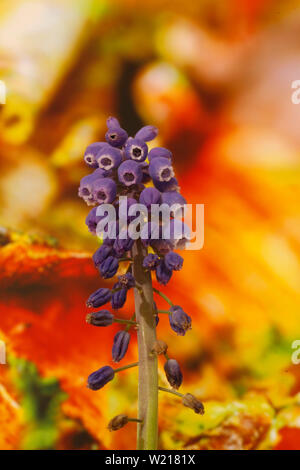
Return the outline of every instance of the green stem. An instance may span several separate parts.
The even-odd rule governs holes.
[[[169,315],[173,313],[167,310],[158,310],[157,313],[169,314]]]
[[[147,253],[139,240],[135,242],[132,250],[133,260],[133,273],[136,282],[136,286],[134,290],[136,319],[138,323],[138,329],[137,333],[138,339],[139,367],[138,406],[138,417],[142,422],[138,424],[137,435],[137,450],[157,450],[158,420],[158,382],[157,359],[156,355],[151,355],[151,350],[156,340],[156,329],[154,313],[153,291],[152,287],[151,274],[145,271],[142,264],[144,257]]]
[[[116,319],[115,317],[114,321],[115,323],[126,324],[133,325],[137,325],[137,322],[129,320],[123,319]]]
[[[121,367],[113,370],[115,371],[113,372],[117,373],[127,369],[135,367],[139,365],[139,363],[137,362],[135,363],[134,363],[124,366]]]
[[[160,386],[157,388],[161,391],[167,392],[173,394],[182,398],[184,395],[179,392],[163,387]]]
[[[173,304],[169,298],[163,293],[157,289],[153,287],[153,291],[159,295],[166,300],[166,301],[172,308]]]

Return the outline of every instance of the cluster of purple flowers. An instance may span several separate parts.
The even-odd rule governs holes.
[[[157,281],[164,286],[168,283],[174,271],[179,271],[183,264],[183,258],[173,250],[185,247],[188,238],[186,228],[179,230],[185,225],[180,218],[181,208],[187,203],[179,191],[178,181],[175,177],[172,162],[172,154],[167,148],[155,147],[149,151],[147,143],[155,138],[159,132],[155,126],[144,126],[133,137],[129,137],[116,118],[110,117],[107,121],[108,130],[105,135],[106,142],[97,142],[88,146],[84,155],[85,163],[94,171],[82,179],[79,188],[79,196],[89,205],[94,205],[85,220],[90,232],[101,236],[97,229],[104,216],[97,215],[97,208],[103,204],[113,204],[117,215],[117,226],[116,233],[105,237],[102,244],[93,255],[94,265],[105,280],[117,275],[121,261],[129,262],[129,267],[126,273],[120,276],[112,289],[102,288],[91,294],[87,301],[87,306],[96,309],[110,302],[113,310],[121,309],[126,301],[128,291],[136,285],[131,270],[131,250],[135,241],[128,233],[124,236],[124,229],[120,221],[123,217],[119,196],[127,196],[126,223],[132,221],[132,216],[128,216],[128,209],[134,204],[143,204],[150,213],[152,204],[165,204],[172,209],[168,220],[155,224],[148,219],[141,231],[141,240],[148,252],[143,261],[143,269],[155,272]],[[169,320],[171,328],[179,335],[185,335],[186,331],[191,328],[191,319],[181,307],[170,303]],[[130,339],[129,327],[135,322],[130,320],[124,330],[117,331],[113,341],[112,357],[115,362],[119,362],[126,354]],[[96,391],[113,379],[115,372],[111,367],[105,366],[90,375],[88,379],[88,387]],[[166,358],[165,369],[166,376],[171,386],[177,389],[182,383],[182,374],[177,360]],[[87,320],[91,325],[106,327],[117,321],[109,310],[101,310],[88,315]],[[152,308],[158,325],[159,319],[156,304]],[[182,233],[179,238],[176,233]],[[153,186],[147,186],[151,182]]]

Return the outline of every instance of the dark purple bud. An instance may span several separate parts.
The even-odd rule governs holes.
[[[102,244],[93,255],[92,260],[93,258],[94,266],[98,268],[101,264],[113,251],[113,247],[107,244]]]
[[[121,147],[126,141],[128,137],[128,135],[126,131],[120,126],[119,122],[116,118],[110,117],[107,120],[107,124],[108,130],[105,135],[106,140],[111,146],[116,147]]]
[[[161,194],[157,189],[152,187],[147,187],[149,188],[146,188],[141,192],[139,202],[147,207],[148,210],[150,210],[152,204],[160,204],[161,202]]]
[[[106,142],[97,142],[90,144],[86,149],[84,155],[84,160],[87,165],[93,168],[97,168],[98,164],[96,160],[96,156],[99,151],[103,148],[103,146],[107,145]]]
[[[156,276],[157,280],[160,284],[165,285],[168,283],[172,276],[172,271],[168,269],[165,265],[163,261],[157,266],[156,271]]]
[[[109,204],[113,202],[115,200],[117,192],[117,188],[116,184],[112,179],[108,178],[103,178],[95,180],[92,184],[92,193],[94,201],[95,201],[99,204],[103,204],[104,203]]]
[[[116,273],[118,269],[119,265],[118,259],[116,257],[112,256],[108,256],[101,264],[99,270],[103,278],[106,279],[112,278]]]
[[[127,295],[127,288],[122,287],[122,285],[118,282],[114,285],[113,289],[118,289],[117,291],[112,294],[111,300],[111,304],[113,309],[119,309],[123,307],[126,301]]]
[[[127,238],[120,238],[120,234],[116,239],[113,246],[116,254],[116,256],[121,257],[127,252],[131,250],[132,246],[133,246],[134,240],[132,239],[127,235]]]
[[[160,259],[158,255],[150,253],[144,258],[143,263],[143,267],[146,269],[151,270],[155,270],[156,268],[159,264],[160,263]]]
[[[177,179],[174,177],[173,177],[168,181],[161,182],[159,181],[154,181],[154,184],[157,189],[162,193],[168,191],[168,192],[173,191],[178,191],[180,190]]]
[[[105,304],[111,300],[112,296],[110,289],[106,288],[101,288],[91,294],[86,303],[87,307],[90,307],[97,308]]]
[[[173,359],[168,359],[170,360],[167,360],[164,366],[164,368],[168,382],[173,388],[177,389],[181,386],[183,378],[180,368],[180,367],[177,361]]]
[[[155,126],[147,125],[143,127],[135,134],[135,138],[141,139],[142,140],[146,142],[153,140],[158,134],[158,130]]]
[[[175,305],[170,308],[171,315],[170,313],[169,318],[169,320],[171,328],[180,336],[184,336],[187,330],[191,329],[191,317],[186,314],[180,306],[176,305]]]
[[[169,150],[165,148],[161,147],[157,147],[152,149],[151,149],[148,156],[149,161],[150,163],[152,159],[161,157],[166,158],[168,158],[171,162],[172,158],[172,152]]]
[[[130,334],[124,330],[120,330],[122,331],[117,332],[115,336],[114,337],[112,351],[112,357],[114,362],[118,362],[122,359],[123,359],[127,351],[130,339]]]
[[[131,272],[127,272],[126,274],[118,276],[119,283],[124,287],[128,289],[135,287],[135,279]]]
[[[91,390],[98,390],[105,386],[106,384],[112,380],[113,380],[115,374],[113,369],[109,366],[105,366],[89,375],[87,385]]]
[[[157,158],[152,159],[149,165],[149,173],[154,182],[169,182],[174,176],[174,171],[171,163],[169,159],[161,157],[157,157]]]
[[[183,258],[178,254],[172,251],[168,253],[167,253],[164,259],[165,266],[170,270],[178,271],[181,270],[181,269],[183,265]]]
[[[86,218],[85,222],[88,227],[89,231],[94,234],[96,234],[96,232],[97,226],[99,222],[104,216],[97,216],[96,214],[98,207],[94,207],[89,213],[87,217]]]
[[[107,145],[101,149],[97,155],[96,158],[99,168],[103,169],[107,171],[111,170],[118,167],[122,161],[122,151],[117,148],[112,147],[109,145]]]
[[[103,311],[95,312],[91,313],[87,315],[86,319],[87,323],[92,324],[90,325],[104,327],[112,325],[114,321],[114,315],[112,314],[107,310],[101,310]]]
[[[140,164],[132,160],[127,160],[122,163],[121,164],[118,169],[118,177],[120,182],[127,186],[135,185],[141,183],[143,175],[142,170],[142,168]]]
[[[127,141],[124,148],[125,157],[128,159],[133,160],[137,162],[143,162],[146,158],[148,153],[148,149],[147,144],[143,141],[139,139],[130,137]]]
[[[183,217],[183,211],[182,209],[187,203],[184,197],[179,193],[175,191],[170,191],[162,193],[162,203],[166,204],[170,207],[175,206],[172,211],[171,213],[174,217],[179,216]]]

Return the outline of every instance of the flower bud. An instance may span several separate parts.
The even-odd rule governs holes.
[[[97,308],[105,304],[111,300],[112,295],[110,289],[106,288],[101,288],[91,294],[86,303],[87,307],[90,307]]]
[[[142,169],[141,165],[137,162],[132,160],[127,160],[122,163],[121,164],[118,169],[118,177],[120,182],[126,186],[130,186],[135,185],[141,183],[143,176]]]
[[[104,147],[102,146],[108,145],[104,142],[97,142],[90,144],[86,149],[84,155],[84,160],[87,165],[93,168],[97,168],[98,164],[96,160],[96,156],[99,151]]]
[[[168,349],[168,345],[162,340],[157,340],[154,344],[151,350],[152,353],[155,354],[159,355],[164,354],[166,353]]]
[[[137,138],[143,141],[147,142],[153,140],[158,134],[158,130],[155,126],[149,125],[147,125],[143,127],[135,134],[135,138]]]
[[[101,168],[108,171],[118,167],[122,161],[122,154],[121,150],[118,149],[110,146],[111,145],[107,145],[101,149],[97,155],[96,158],[99,168]]]
[[[116,431],[120,429],[125,426],[128,422],[128,416],[124,414],[120,414],[111,419],[109,423],[108,422],[108,427],[109,431]]]
[[[170,160],[172,160],[172,152],[169,150],[165,148],[161,147],[156,147],[151,149],[148,155],[149,163],[153,158],[164,157],[162,158],[167,158]]]
[[[155,270],[158,265],[159,265],[160,261],[160,260],[157,254],[154,254],[150,253],[144,258],[143,263],[143,267],[146,269],[151,270]]]
[[[103,278],[106,279],[113,277],[116,273],[118,271],[119,263],[117,258],[113,256],[109,256],[101,263],[100,268],[100,272]]]
[[[185,406],[190,408],[194,410],[195,413],[203,415],[204,413],[204,404],[191,394],[189,393],[188,393],[184,395],[182,399],[182,404]]]
[[[121,289],[119,290],[118,290],[112,294],[111,303],[113,309],[117,309],[122,308],[126,301],[127,295],[127,288],[120,288],[122,287],[120,283],[119,282],[114,285],[114,289]]]
[[[115,374],[113,369],[109,366],[105,366],[89,375],[87,385],[91,390],[98,390],[105,386],[107,383],[113,379]]]
[[[160,183],[163,182],[169,182],[174,176],[174,171],[171,163],[169,159],[167,158],[162,157],[159,157],[152,159],[149,165],[149,173],[153,181]]]
[[[167,360],[164,366],[164,368],[168,382],[173,388],[178,389],[182,383],[183,377],[178,362],[174,359],[170,359],[168,360]]]
[[[133,160],[137,162],[143,162],[146,158],[148,153],[148,149],[147,144],[143,141],[139,139],[135,138],[129,138],[126,143],[124,148],[125,158]]]
[[[114,338],[113,342],[112,353],[112,357],[114,362],[118,362],[122,359],[123,359],[127,351],[130,339],[130,335],[127,331],[123,330],[122,330],[118,332],[117,332]]]
[[[107,244],[102,244],[96,251],[93,255],[93,257],[92,257],[95,267],[99,267],[104,260],[112,253],[112,246],[110,246]]]
[[[178,335],[183,336],[184,336],[187,330],[192,328],[191,327],[191,317],[186,314],[181,307],[177,305],[173,305],[170,309],[171,315],[169,315],[169,322],[171,327]]]
[[[92,182],[92,196],[95,203],[102,204],[107,204],[111,203],[115,200],[117,192],[117,187],[115,182],[110,178],[100,178]]]
[[[107,126],[108,130],[105,135],[106,140],[111,146],[116,147],[121,147],[126,141],[128,137],[128,135],[126,131],[122,128],[121,127],[118,120],[117,119],[113,117],[109,117],[107,120]]]
[[[161,202],[161,193],[155,188],[151,187],[147,187],[141,192],[139,202],[147,207],[148,210],[151,210],[151,205],[154,204],[160,204]]]
[[[172,271],[168,269],[163,261],[161,261],[161,263],[157,266],[156,271],[156,276],[157,280],[160,284],[165,285],[168,283],[172,276]]]
[[[103,327],[110,326],[114,321],[114,315],[112,314],[107,310],[101,310],[103,311],[95,312],[91,313],[87,315],[86,319],[87,323],[88,323],[94,326],[98,326]]]

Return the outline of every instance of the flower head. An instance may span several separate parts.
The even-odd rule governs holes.
[[[122,161],[122,151],[117,148],[112,147],[109,145],[105,145],[107,146],[102,147],[99,152],[96,156],[96,160],[98,164],[99,168],[103,169],[107,171],[111,170],[118,167]]]
[[[117,192],[117,189],[116,184],[112,179],[108,178],[100,178],[92,182],[92,194],[94,201],[100,204],[106,203],[107,204],[111,203],[115,200]]]
[[[170,309],[171,314],[169,316],[169,320],[171,328],[180,336],[184,336],[187,330],[191,329],[191,317],[186,314],[181,307],[177,305],[173,305]]]
[[[106,140],[111,146],[116,147],[121,147],[126,141],[128,137],[128,135],[126,131],[122,128],[121,127],[119,122],[116,118],[110,117],[107,120],[107,126],[108,130],[105,135]]]
[[[103,311],[95,312],[91,313],[87,315],[86,319],[87,323],[92,324],[90,325],[104,327],[112,325],[114,321],[114,315],[112,314],[107,310],[101,310]]]
[[[127,288],[123,287],[122,286],[119,282],[118,282],[114,285],[113,290],[117,290],[112,294],[111,300],[111,304],[113,309],[119,309],[123,307],[126,301],[127,295]]]
[[[140,139],[143,141],[147,142],[153,140],[158,134],[158,130],[155,126],[147,125],[143,127],[135,134],[135,138]]]
[[[106,279],[113,277],[116,273],[118,269],[119,265],[118,259],[113,256],[109,256],[101,263],[100,268],[100,272],[103,278]]]
[[[84,160],[86,164],[92,168],[97,168],[98,164],[96,160],[96,156],[98,153],[103,147],[103,146],[107,145],[106,142],[97,142],[90,144],[86,149],[84,155]]]
[[[156,147],[152,149],[151,149],[148,155],[149,162],[151,162],[152,159],[159,157],[168,158],[171,162],[172,158],[172,152],[169,150],[165,148],[161,147]]]
[[[159,265],[160,261],[159,255],[150,253],[144,258],[143,263],[143,267],[148,270],[155,270],[158,265]]]
[[[110,289],[106,288],[99,288],[98,290],[91,294],[86,303],[87,307],[91,307],[96,308],[102,306],[111,300],[112,295]]]
[[[124,147],[125,158],[129,159],[133,160],[137,162],[143,162],[146,158],[148,153],[148,149],[147,145],[144,141],[137,138],[132,138],[130,137],[127,141]]]
[[[130,335],[127,331],[123,330],[119,331],[119,333],[118,331],[114,337],[112,351],[112,357],[114,362],[118,362],[122,359],[123,359],[127,351],[130,339]]]
[[[167,158],[162,157],[159,157],[152,159],[149,165],[149,173],[154,182],[162,183],[163,182],[169,182],[174,176],[174,171],[171,163],[169,159]]]
[[[105,386],[109,381],[113,380],[115,374],[113,369],[109,366],[105,366],[89,375],[87,385],[91,390],[98,390]]]
[[[156,276],[157,280],[160,284],[165,285],[169,282],[172,276],[172,271],[168,269],[163,261],[161,261],[159,265],[156,268]]]
[[[164,368],[168,382],[173,388],[178,389],[182,383],[183,378],[182,373],[180,369],[180,367],[178,363],[175,359],[171,359],[167,360],[164,366]]]
[[[148,210],[151,210],[151,205],[154,204],[160,204],[161,200],[161,193],[155,188],[151,187],[147,187],[141,192],[139,202],[147,207]]]
[[[122,163],[121,164],[118,169],[118,177],[120,182],[126,186],[130,186],[135,185],[141,183],[143,176],[142,169],[141,165],[137,162],[132,160],[127,160]]]
[[[183,263],[184,260],[183,259],[180,255],[172,251],[171,251],[165,255],[164,262],[166,267],[170,270],[178,271],[181,270]]]

